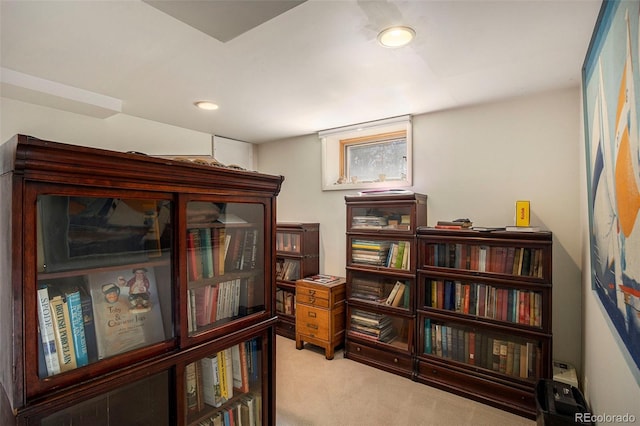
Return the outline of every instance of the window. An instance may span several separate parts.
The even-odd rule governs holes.
[[[323,146],[323,190],[338,190],[368,188],[386,188],[411,186],[411,124],[409,116],[400,117],[325,131],[319,133]]]

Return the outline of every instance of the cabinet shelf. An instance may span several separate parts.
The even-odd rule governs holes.
[[[0,254],[0,299],[8,302],[0,312],[0,322],[14,326],[0,333],[0,347],[8,348],[0,357],[0,423],[10,425],[104,424],[109,425],[147,424],[193,426],[217,413],[236,410],[239,417],[247,413],[240,405],[253,396],[260,400],[248,424],[275,423],[274,369],[276,316],[274,302],[275,271],[271,256],[274,252],[276,199],[283,177],[64,144],[19,135],[0,146],[0,188],[4,202],[0,214],[0,227],[11,231],[11,249]],[[192,412],[192,395],[200,398],[212,389],[204,386],[197,370],[195,385],[186,374],[187,366],[242,342],[256,342],[258,354],[249,364],[259,372],[248,385],[212,411]],[[214,304],[195,303],[195,294],[205,290],[211,296],[215,287],[223,316],[209,315],[203,324],[202,307],[211,309]]]

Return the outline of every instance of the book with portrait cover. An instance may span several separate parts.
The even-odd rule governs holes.
[[[94,314],[94,320],[99,360],[131,350],[163,341],[165,337],[155,278],[154,269],[141,267],[131,269],[106,271],[89,275],[89,282]]]

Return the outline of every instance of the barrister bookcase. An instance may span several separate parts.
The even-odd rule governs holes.
[[[19,135],[0,146],[0,225],[3,237],[0,247],[0,374],[0,424],[7,425],[190,425],[213,424],[234,415],[246,425],[275,424],[275,252],[276,198],[284,177],[148,156],[70,145]]]

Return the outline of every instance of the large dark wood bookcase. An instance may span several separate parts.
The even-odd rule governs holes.
[[[346,251],[347,309],[346,320],[345,357],[409,378],[413,376],[413,365],[415,345],[415,296],[417,248],[416,243],[416,228],[427,224],[426,195],[410,193],[410,194],[346,196]]]
[[[0,146],[0,225],[3,237],[0,246],[0,383],[0,424],[9,425],[99,424],[104,425],[188,425],[211,424],[220,416],[239,415],[249,424],[275,424],[275,258],[276,198],[284,177],[64,144],[19,135]],[[214,376],[224,388],[215,393]],[[45,354],[52,349],[63,356]]]
[[[417,381],[435,386],[530,418],[536,417],[535,386],[539,379],[552,377],[552,331],[551,320],[552,234],[548,232],[522,232],[458,230],[444,230],[422,227],[418,229],[417,316]]]
[[[277,334],[295,340],[296,304],[296,280],[318,274],[319,270],[319,223],[288,223],[282,222],[277,224],[276,237],[276,310],[279,320],[276,330]]]

